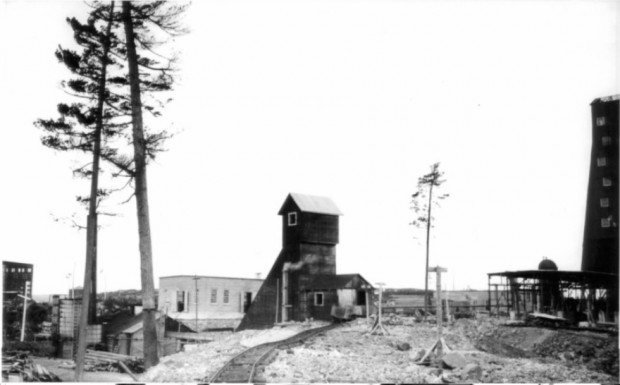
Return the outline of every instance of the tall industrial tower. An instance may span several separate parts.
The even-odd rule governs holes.
[[[619,177],[619,127],[620,95],[595,99],[591,104],[592,116],[592,142],[590,168],[583,244],[582,263],[582,271],[592,271],[618,274],[619,248],[619,191],[618,187]]]

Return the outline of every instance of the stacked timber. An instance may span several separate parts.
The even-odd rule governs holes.
[[[139,373],[144,372],[144,367],[143,360],[137,357],[115,353],[102,351],[86,350],[85,359],[86,364],[92,367],[93,370],[100,371],[110,371],[127,372],[127,368],[133,373]]]
[[[2,359],[2,382],[60,382],[60,378],[46,369],[45,367],[34,363],[29,357],[27,352],[4,352]]]

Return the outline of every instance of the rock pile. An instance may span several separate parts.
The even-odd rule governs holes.
[[[541,358],[536,355],[546,353],[541,350],[541,329],[523,332],[526,328],[503,328],[501,332],[496,332],[496,321],[461,319],[444,329],[443,338],[459,358],[449,366],[439,357],[433,357],[431,366],[422,366],[415,363],[437,342],[436,326],[425,322],[418,323],[401,316],[402,324],[386,326],[389,335],[369,335],[370,325],[364,319],[349,323],[294,346],[278,351],[273,361],[259,374],[259,378],[269,383],[308,383],[312,382],[367,383],[450,383],[454,382],[515,383],[530,382],[617,383],[619,377],[592,370],[595,366],[588,366],[587,362],[571,361],[570,351],[566,359],[553,357]],[[184,352],[163,358],[160,365],[150,370],[139,379],[146,382],[187,382],[206,381],[231,358],[247,348],[244,344],[274,337],[287,338],[288,332],[276,328],[262,331],[245,331],[211,343],[197,346],[192,352]],[[496,336],[502,344],[516,343],[519,349],[533,351],[532,357],[509,357],[489,351],[484,352],[474,347],[479,341]],[[556,345],[559,349],[564,348],[559,339]]]

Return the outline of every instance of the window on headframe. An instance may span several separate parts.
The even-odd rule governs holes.
[[[314,305],[317,306],[324,306],[324,294],[320,292],[316,292],[315,294],[314,292]]]
[[[288,226],[293,226],[297,225],[297,212],[292,212],[288,213]]]

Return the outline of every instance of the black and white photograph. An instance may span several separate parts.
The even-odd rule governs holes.
[[[0,0],[0,95],[5,136],[0,142],[1,186],[0,190],[2,281],[2,382],[135,383],[619,383],[619,237],[620,1],[602,0]]]

